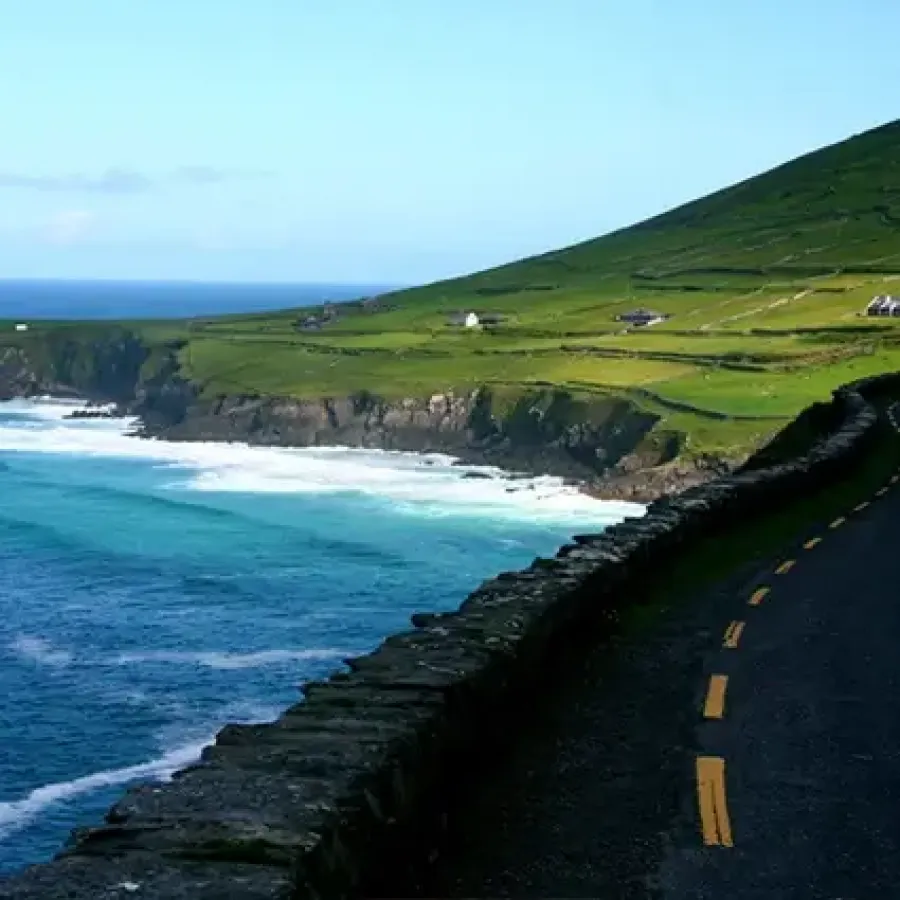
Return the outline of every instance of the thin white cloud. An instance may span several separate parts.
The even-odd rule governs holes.
[[[45,232],[46,239],[52,243],[66,245],[76,243],[84,239],[89,233],[96,219],[95,213],[85,210],[64,210],[55,214],[46,225]]]
[[[44,175],[38,175],[18,172],[0,171],[0,187],[48,192],[98,193],[109,194],[131,194],[148,192],[169,185],[186,185],[201,186],[221,183],[227,181],[253,179],[263,177],[268,177],[269,173],[261,171],[224,169],[210,166],[193,165],[183,166],[162,175],[153,175],[132,169],[120,167],[110,167],[98,174],[77,173]]]

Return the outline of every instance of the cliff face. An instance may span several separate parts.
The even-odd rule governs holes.
[[[446,393],[388,401],[366,392],[343,397],[303,400],[276,397],[242,396],[198,397],[192,386],[182,382],[178,401],[170,382],[159,391],[142,392],[134,410],[143,416],[147,432],[173,439],[206,440],[245,440],[252,443],[291,446],[347,445],[356,447],[453,453],[466,460],[534,472],[546,472],[580,478],[595,477],[613,467],[629,453],[655,424],[656,419],[615,398],[580,400],[562,392],[536,391],[523,394],[512,402],[500,401],[485,388],[461,395]]]
[[[124,412],[141,416],[144,434],[176,440],[228,440],[280,446],[346,446],[450,453],[470,462],[489,464],[533,474],[551,474],[598,483],[602,494],[641,499],[668,492],[685,480],[704,480],[712,475],[690,466],[690,473],[670,464],[680,451],[676,436],[660,439],[648,437],[658,418],[619,398],[603,395],[575,395],[549,387],[499,395],[484,387],[461,395],[448,392],[389,401],[363,390],[350,396],[311,399],[250,395],[211,395],[183,376],[178,363],[178,344],[150,347],[134,334],[122,332],[99,338],[34,337],[19,345],[0,348],[0,398],[50,394],[116,402]],[[648,469],[656,473],[652,490],[644,489]]]
[[[62,333],[30,338],[18,344],[0,346],[0,399],[46,395],[85,397],[89,399],[126,404],[134,398],[135,388],[142,378],[142,368],[153,353],[138,337],[126,331],[111,331],[108,337],[92,339],[71,338]],[[174,347],[166,353],[174,358]]]

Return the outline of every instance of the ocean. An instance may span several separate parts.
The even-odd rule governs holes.
[[[128,436],[135,423],[119,419],[68,419],[73,403],[45,400],[0,402],[0,786],[0,874],[53,857],[75,825],[97,824],[128,783],[161,779],[194,760],[225,722],[269,721],[299,697],[298,684],[341,667],[343,657],[373,649],[384,636],[408,627],[412,611],[454,609],[485,577],[527,565],[535,555],[551,554],[575,532],[598,529],[641,508],[593,501],[555,479],[509,480],[490,469],[491,479],[471,479],[447,457],[339,449],[288,450],[227,444],[173,443]]]
[[[273,310],[374,296],[392,288],[384,285],[306,284],[233,284],[178,282],[52,281],[0,279],[0,319],[140,319],[201,316]]]

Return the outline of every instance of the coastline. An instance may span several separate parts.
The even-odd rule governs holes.
[[[449,457],[454,467],[497,470],[501,479],[512,481],[549,477],[561,479],[563,484],[594,500],[605,502],[624,502],[644,506],[662,497],[676,495],[682,491],[705,483],[733,471],[733,467],[717,459],[693,461],[674,460],[657,466],[598,477],[568,475],[551,465],[521,466],[512,457],[507,464],[495,454],[462,447],[454,451],[401,446],[388,448],[336,443],[287,443],[282,440],[255,439],[250,435],[228,437],[186,433],[166,427],[154,427],[124,408],[114,410],[76,415],[71,418],[138,418],[138,423],[130,435],[147,440],[159,439],[175,442],[205,442],[285,449],[331,448],[337,450],[381,450],[429,456],[436,454]],[[462,477],[490,479],[494,477],[486,473],[469,472]],[[96,401],[95,406],[107,409],[110,405]],[[79,399],[71,396],[64,399]],[[86,401],[90,410],[91,401]]]
[[[124,454],[132,453],[136,458],[151,460],[150,464],[161,470],[167,469],[165,460],[170,452],[174,455],[170,459],[204,460],[209,459],[211,465],[228,461],[227,469],[233,457],[237,459],[240,466],[249,460],[255,467],[270,466],[277,470],[280,466],[280,461],[295,457],[293,453],[245,453],[243,447],[235,445],[233,454],[230,448],[186,448],[187,442],[180,442],[182,446],[165,446],[168,442],[158,441],[159,447],[142,446],[150,443],[149,439],[136,440],[139,425],[131,415],[116,415],[114,411],[96,405],[91,415],[78,414],[83,408],[79,400],[73,397],[53,398],[44,395],[26,400],[17,400],[11,404],[11,412],[15,409],[14,422],[22,415],[22,408],[33,403],[40,407],[43,401],[50,401],[56,409],[45,409],[36,414],[42,421],[47,422],[48,434],[43,443],[48,446],[54,442],[63,456],[44,456],[41,465],[51,466],[56,470],[58,479],[63,482],[75,475],[70,472],[72,464],[66,457],[82,445],[89,455],[98,450],[107,450],[114,455],[127,443],[132,447],[124,447]],[[509,487],[517,487],[516,497],[511,497],[508,509],[498,508],[499,518],[519,519],[528,523],[528,507],[533,503],[537,515],[548,517],[547,528],[555,527],[559,534],[553,536],[553,544],[545,542],[540,548],[531,546],[531,552],[555,552],[556,548],[578,530],[600,530],[613,521],[618,521],[621,517],[615,506],[604,508],[598,503],[596,514],[590,509],[594,504],[578,500],[569,485],[564,495],[559,489],[559,484],[537,483],[533,502],[529,485],[522,483],[517,485],[513,482],[528,480],[526,476],[506,478],[506,473],[497,473],[496,477],[488,476],[495,484],[482,486],[481,479],[486,476],[479,474],[470,480],[464,467],[456,466],[457,471],[451,472],[447,461],[435,460],[435,472],[438,488],[424,496],[422,502],[429,505],[440,502],[441,495],[447,496],[447,491],[459,493],[461,507],[471,502],[465,499],[481,492],[487,492],[484,514],[492,516],[491,503],[502,502],[503,480],[510,480]],[[448,609],[455,609],[464,599],[467,593],[478,584],[477,580],[460,589],[455,582],[450,582],[450,588],[439,604],[436,599],[433,604],[424,598],[415,608],[424,610],[429,614],[440,614],[448,598],[451,604]],[[32,428],[11,429],[8,440],[4,429],[4,448],[12,452],[18,449],[27,450],[39,447],[39,443],[31,439]],[[161,474],[161,479],[175,487],[199,490],[201,479],[214,470],[190,471],[184,476],[176,474],[174,481],[169,474]],[[470,530],[469,542],[474,550],[488,544],[493,533],[493,525],[482,527],[479,521],[474,520],[471,524],[464,523],[459,527]],[[346,458],[343,452],[325,452],[299,458],[312,461],[318,458],[327,469],[331,467],[330,457],[334,456],[337,468],[336,481],[344,478],[345,468],[341,461]],[[489,578],[510,565],[510,561],[490,564],[481,563],[482,569],[478,572],[477,579]],[[408,613],[404,612],[399,617],[403,620],[385,627],[385,631],[376,635],[371,642],[372,647],[408,622]],[[409,461],[408,465],[418,474],[411,474],[414,484],[430,482],[432,478],[422,464]],[[377,473],[380,465],[377,454],[362,454],[350,468],[350,475],[355,467],[367,468],[371,461]],[[155,773],[157,769],[157,762],[154,756],[152,764],[143,762],[144,757],[137,756],[136,769],[130,763],[122,770]],[[85,444],[82,438],[75,438],[70,444],[61,433],[62,426],[76,426],[75,431],[90,438]],[[45,647],[48,654],[53,652],[55,645],[62,655],[66,648],[65,638],[58,645],[51,634],[47,634],[49,642]],[[396,608],[402,610],[403,604],[389,593],[383,602],[398,604]],[[385,453],[384,465],[392,471],[394,464],[389,458],[399,454]],[[184,759],[179,755],[179,769],[193,763],[193,759]],[[506,524],[511,531],[504,532],[498,528],[497,534],[510,536],[517,526]],[[516,567],[527,562],[529,557],[522,557],[511,564]],[[77,421],[85,418],[97,419],[95,426]],[[244,490],[231,483],[225,490]],[[302,471],[304,467],[302,463],[289,468]],[[571,518],[567,520],[566,509],[573,507]],[[229,718],[221,720],[220,725],[237,720]],[[234,500],[242,502],[239,497],[224,501],[230,505]],[[372,538],[374,546],[380,546],[377,536]],[[349,541],[351,529],[344,532],[344,537]],[[359,652],[365,652],[370,646],[359,647]],[[403,463],[401,463],[399,478],[403,478]],[[109,435],[114,435],[116,443],[110,443]],[[474,509],[473,514],[480,518],[482,513]],[[353,497],[339,503],[349,502],[356,503]],[[356,487],[352,481],[348,488],[355,491]],[[364,499],[362,509],[370,508]],[[390,494],[386,492],[380,496],[388,499]],[[219,504],[220,499],[212,499],[214,505]],[[206,744],[212,743],[213,732]],[[154,463],[155,458],[160,461],[161,465]],[[220,489],[222,485],[215,485],[214,489]],[[425,515],[430,517],[432,513],[425,511]],[[440,572],[439,565],[433,567]],[[114,771],[111,777],[118,777]],[[109,767],[118,771],[117,766]],[[86,427],[78,428],[81,423]],[[549,519],[556,520],[554,525]],[[418,487],[415,492],[420,495]],[[36,631],[37,636],[43,632]]]
[[[476,452],[462,450],[456,453],[439,450],[407,449],[399,447],[389,449],[345,444],[320,444],[308,445],[266,441],[255,441],[244,436],[229,438],[210,438],[200,435],[171,434],[168,429],[148,427],[141,417],[117,405],[70,396],[56,397],[45,395],[46,399],[55,400],[80,401],[86,404],[63,418],[73,420],[94,419],[117,420],[133,420],[134,426],[125,436],[149,441],[158,440],[184,444],[209,443],[239,447],[284,450],[308,450],[325,449],[337,451],[396,453],[420,458],[428,465],[432,465],[435,457],[445,458],[453,469],[466,469],[460,478],[466,480],[499,482],[514,485],[520,482],[533,482],[542,478],[550,478],[556,482],[555,488],[572,488],[579,494],[601,503],[628,504],[643,509],[662,493],[640,491],[641,473],[620,476],[600,483],[588,478],[567,477],[539,467],[529,470],[520,467],[508,468]],[[693,467],[660,467],[658,483],[675,490],[701,483],[715,476],[708,470],[697,477]],[[525,489],[536,490],[532,483]]]
[[[536,558],[528,569],[503,573],[479,586],[453,613],[412,615],[412,628],[392,636],[369,654],[345,660],[350,670],[302,684],[303,699],[266,726],[227,726],[204,752],[202,760],[165,785],[132,787],[110,810],[103,826],[78,830],[66,850],[51,863],[30,868],[3,885],[9,900],[91,899],[124,880],[139,884],[149,900],[181,896],[242,898],[351,896],[364,895],[386,866],[414,867],[428,857],[446,826],[447,799],[460,789],[487,740],[513,740],[518,725],[514,713],[534,690],[551,690],[555,663],[581,642],[602,639],[633,600],[647,575],[683,551],[686,543],[766,512],[773,501],[804,496],[865,455],[878,433],[880,418],[863,396],[897,380],[893,376],[856,383],[834,394],[836,425],[794,454],[653,504],[644,517],[612,526],[601,535],[577,535],[552,558]]]
[[[495,467],[517,477],[555,476],[595,499],[646,504],[734,470],[736,461],[713,458],[685,458],[686,436],[661,426],[661,415],[615,393],[585,392],[547,384],[523,384],[511,389],[493,384],[462,390],[383,397],[362,389],[346,395],[310,397],[208,392],[187,376],[175,344],[151,346],[138,336],[125,330],[93,342],[42,340],[6,348],[0,355],[0,398],[55,397],[114,407],[119,414],[138,418],[137,434],[174,441],[242,442],[252,446],[309,448],[337,447],[445,454],[467,465]]]

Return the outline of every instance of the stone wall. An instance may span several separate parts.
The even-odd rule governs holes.
[[[629,600],[636,584],[690,542],[829,482],[841,469],[862,456],[875,436],[879,418],[867,399],[900,387],[900,375],[886,375],[841,388],[832,401],[840,425],[799,458],[768,467],[744,470],[651,504],[645,517],[626,521],[599,535],[578,536],[552,559],[536,559],[526,571],[502,574],[480,586],[454,613],[413,615],[413,630],[387,638],[374,652],[347,661],[349,670],[303,686],[304,699],[271,724],[226,726],[196,765],[179,772],[169,784],[132,787],[110,811],[103,826],[80,830],[57,860],[27,870],[0,885],[4,900],[95,900],[136,896],[142,900],[251,900],[289,897],[328,900],[358,896],[385,867],[404,866],[427,849],[455,788],[495,737],[514,733],[512,711],[579,636],[600,634]]]

